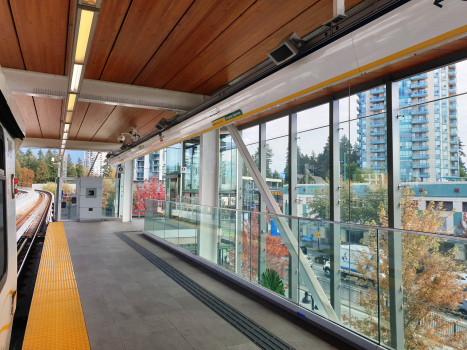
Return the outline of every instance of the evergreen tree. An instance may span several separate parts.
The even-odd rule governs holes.
[[[40,162],[35,173],[35,179],[36,183],[46,183],[48,180],[50,175],[49,174],[48,167],[44,160],[41,162]]]
[[[15,177],[18,181],[19,184],[23,183],[22,182],[22,178],[21,165],[19,160],[17,159],[15,159]]]
[[[24,152],[20,149],[18,149],[15,156],[16,158],[19,162],[22,168],[23,166],[24,168]]]
[[[103,177],[107,178],[111,177],[112,171],[112,166],[108,163],[107,159],[103,167]]]
[[[460,177],[467,177],[467,171],[466,166],[464,162],[462,157],[466,157],[466,155],[463,149],[464,146],[459,136],[459,163]]]
[[[41,148],[38,153],[38,157],[37,158],[39,162],[43,161],[45,157]]]
[[[35,172],[39,164],[39,162],[34,154],[30,148],[29,148],[24,155],[23,160],[24,158],[24,167],[25,167]]]
[[[44,161],[45,161],[48,167],[49,173],[49,181],[51,182],[55,182],[55,178],[57,177],[58,165],[53,163],[58,163],[58,159],[54,153],[49,149],[46,153],[44,157]]]
[[[78,161],[76,165],[75,164],[76,173],[76,177],[83,177],[84,175],[84,166],[83,166],[81,158],[78,158]]]
[[[77,170],[75,165],[70,165],[72,166],[67,166],[67,177],[78,177],[77,174]]]
[[[300,184],[315,184],[316,182],[314,178],[308,170],[309,169],[306,169],[304,174],[300,182]]]

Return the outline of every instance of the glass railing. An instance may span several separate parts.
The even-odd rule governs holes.
[[[118,211],[119,205],[119,197],[120,199],[119,193],[120,179],[110,178],[104,178],[103,181],[102,206],[102,218],[116,218],[120,216]]]
[[[341,325],[382,346],[395,348],[398,340],[397,349],[436,349],[461,348],[467,342],[467,261],[465,232],[455,231],[459,236],[390,229],[374,226],[350,224],[313,219],[147,199],[144,229],[147,234],[153,235],[203,258],[234,274],[306,309]],[[432,230],[440,225],[437,218],[413,208],[404,214],[405,225],[421,230]],[[381,216],[387,215],[381,207]]]

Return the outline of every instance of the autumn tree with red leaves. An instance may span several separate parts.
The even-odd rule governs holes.
[[[135,210],[145,210],[145,205],[146,199],[151,199],[164,200],[165,196],[164,183],[158,181],[155,173],[152,178],[144,180],[143,184],[136,184],[133,194],[133,215],[137,215],[139,213]]]
[[[242,221],[241,246],[241,257],[242,261],[241,268],[241,275],[246,278],[258,283],[258,270],[259,248],[260,241],[259,224],[260,214],[257,212],[252,212],[250,216]],[[268,233],[265,233],[266,248],[265,251],[265,265],[264,269],[272,269],[276,271],[282,280],[287,277],[287,271],[289,263],[289,252],[287,247],[283,241],[281,236],[272,236]],[[235,250],[230,250],[229,255],[231,264],[235,265]],[[270,217],[266,217],[266,224],[270,224]],[[250,222],[251,217],[251,226]]]

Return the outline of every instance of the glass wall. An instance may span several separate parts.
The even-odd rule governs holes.
[[[199,195],[199,183],[200,161],[200,145],[199,138],[183,142],[183,163],[184,171],[180,174],[183,182],[182,193],[184,200],[190,200],[192,201],[197,199]]]
[[[104,178],[103,181],[102,209],[102,218],[114,218],[119,217],[119,201],[120,179],[110,178]]]
[[[219,207],[225,207],[236,208],[237,175],[237,149],[235,144],[230,135],[220,134],[219,175],[219,192],[220,198]]]
[[[243,161],[242,190],[242,209],[245,210],[258,211],[260,198],[258,190],[245,163]],[[242,131],[242,138],[246,146],[256,165],[259,167],[259,126],[256,126],[249,128]]]

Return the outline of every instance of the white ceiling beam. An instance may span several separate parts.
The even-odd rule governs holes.
[[[203,102],[207,100],[208,96],[202,95],[147,87],[84,79],[80,93],[78,97],[79,101],[157,110],[166,110],[180,112],[189,111]],[[4,74],[11,90],[13,94],[60,99],[66,99],[68,78],[64,76],[20,70],[3,68]]]
[[[120,150],[121,144],[117,143],[97,142],[68,140],[66,144],[66,150],[92,151],[109,152]],[[21,148],[31,148],[54,149],[60,149],[62,141],[58,139],[25,138],[21,144]]]

